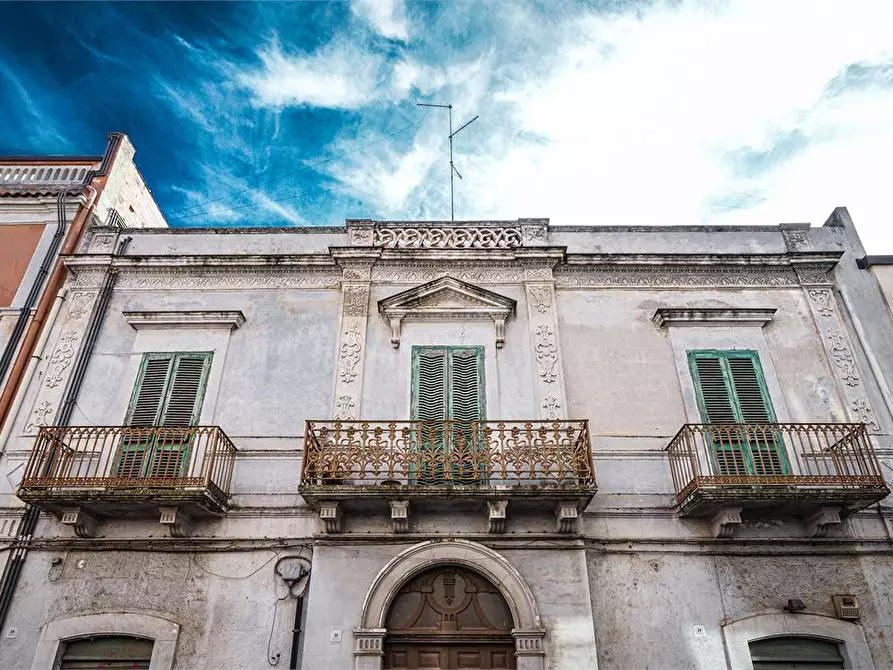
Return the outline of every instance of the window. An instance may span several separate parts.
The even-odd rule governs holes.
[[[754,670],[835,670],[844,668],[844,661],[838,644],[832,641],[814,638],[795,636],[771,638],[749,642],[749,648]]]
[[[59,666],[60,670],[131,669],[149,669],[154,644],[152,640],[122,635],[92,636],[87,638],[68,641],[64,645]]]
[[[481,446],[481,428],[479,424],[485,417],[483,347],[453,347],[417,346],[412,348],[412,391],[411,416],[414,421],[426,422],[419,427],[418,443],[422,454],[418,481],[425,483],[439,483],[444,479],[443,459],[437,456],[447,450],[454,451],[452,479],[471,484],[478,479],[472,472],[476,469],[473,454]]]
[[[765,425],[776,422],[757,353],[753,351],[740,350],[724,351],[688,351],[689,363],[696,391],[702,422],[712,425],[709,433],[714,449],[715,464],[720,474],[739,475],[770,475],[787,474],[788,470],[779,436]]]
[[[125,423],[129,426],[147,429],[132,431],[123,441],[116,469],[118,476],[128,478],[146,477],[159,478],[179,476],[186,459],[189,443],[189,432],[175,429],[193,426],[199,417],[212,356],[210,352],[191,352],[187,353],[145,353],[137,379]],[[151,428],[166,428],[169,430],[148,430]]]

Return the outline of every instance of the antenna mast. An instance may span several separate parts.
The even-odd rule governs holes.
[[[456,168],[453,161],[453,137],[480,117],[476,116],[464,124],[454,132],[452,128],[452,104],[417,103],[417,106],[448,109],[449,118],[449,155],[450,177],[450,192],[451,222],[455,222],[454,215],[454,173],[462,180],[462,176]]]

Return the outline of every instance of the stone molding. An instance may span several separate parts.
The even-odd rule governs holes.
[[[149,666],[150,670],[169,670],[173,668],[176,645],[180,626],[167,618],[136,612],[109,612],[98,614],[86,614],[59,619],[51,622],[43,628],[31,666],[31,670],[43,670],[56,667],[61,645],[64,641],[94,635],[129,635],[152,639],[154,643]]]
[[[367,220],[347,220],[348,239],[352,246],[369,246],[389,248],[418,248],[463,249],[509,248],[545,244],[548,232],[548,219],[520,219],[516,221],[480,221],[457,224],[453,222],[382,222]]]
[[[516,301],[501,295],[451,277],[444,277],[378,301],[379,312],[391,330],[391,343],[394,348],[399,348],[402,322],[406,320],[449,320],[490,319],[494,322],[496,333],[496,348],[502,348],[505,338],[505,323],[516,311]]]
[[[658,308],[651,319],[658,327],[691,325],[696,326],[725,326],[734,325],[762,327],[772,320],[777,308]]]
[[[222,328],[233,330],[242,326],[245,321],[244,314],[239,310],[222,311],[204,310],[165,310],[163,311],[126,311],[122,312],[126,322],[136,330],[143,329],[203,328]]]
[[[534,355],[535,375],[534,381],[537,392],[537,402],[540,418],[548,420],[560,418],[567,415],[567,404],[557,316],[555,305],[555,283],[552,279],[552,269],[551,264],[523,268],[526,276],[525,287],[531,348]]]
[[[399,589],[415,575],[430,568],[445,564],[460,565],[479,573],[499,589],[510,609],[514,624],[513,634],[517,646],[522,639],[525,654],[529,655],[522,667],[528,670],[542,670],[545,666],[545,651],[542,647],[542,640],[545,634],[533,594],[520,573],[503,557],[495,551],[475,542],[458,539],[432,540],[414,545],[400,552],[385,565],[373,581],[364,599],[358,627],[354,630],[355,670],[380,670],[382,657],[378,650],[357,651],[364,639],[386,635],[385,625],[388,609]]]
[[[336,364],[335,388],[332,413],[333,419],[350,420],[360,417],[362,398],[362,387],[366,347],[369,305],[371,286],[371,268],[378,255],[367,249],[332,249],[333,253],[342,269],[342,280],[340,286],[342,294],[339,335]]]
[[[863,670],[873,670],[875,666],[862,627],[856,624],[830,617],[804,613],[767,613],[754,615],[743,619],[724,623],[722,627],[730,670],[753,670],[749,646],[750,642],[762,639],[787,635],[815,637],[833,641],[841,644],[840,651],[845,661],[845,667]],[[801,594],[779,593],[779,601],[789,597],[796,597]]]

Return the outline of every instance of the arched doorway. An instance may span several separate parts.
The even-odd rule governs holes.
[[[492,670],[516,669],[515,644],[512,634],[513,624],[511,610],[497,587],[484,577],[470,570],[454,565],[442,565],[419,573],[400,588],[391,603],[386,620],[383,667],[389,670]]]

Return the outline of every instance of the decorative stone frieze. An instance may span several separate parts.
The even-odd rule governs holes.
[[[424,284],[445,277],[451,277],[470,284],[517,284],[522,282],[524,278],[523,271],[513,265],[490,265],[483,267],[468,264],[419,262],[411,265],[387,265],[377,264],[372,270],[372,280],[376,282],[398,284]]]
[[[375,226],[373,233],[373,246],[400,248],[507,248],[520,246],[522,242],[520,227],[480,227],[476,226],[448,227],[383,227]]]
[[[797,286],[800,282],[792,267],[760,267],[712,265],[686,265],[670,266],[655,264],[638,266],[630,265],[614,265],[609,267],[561,268],[555,272],[556,286],[563,289],[604,287],[615,288],[717,288],[740,287],[764,287],[768,288]]]

